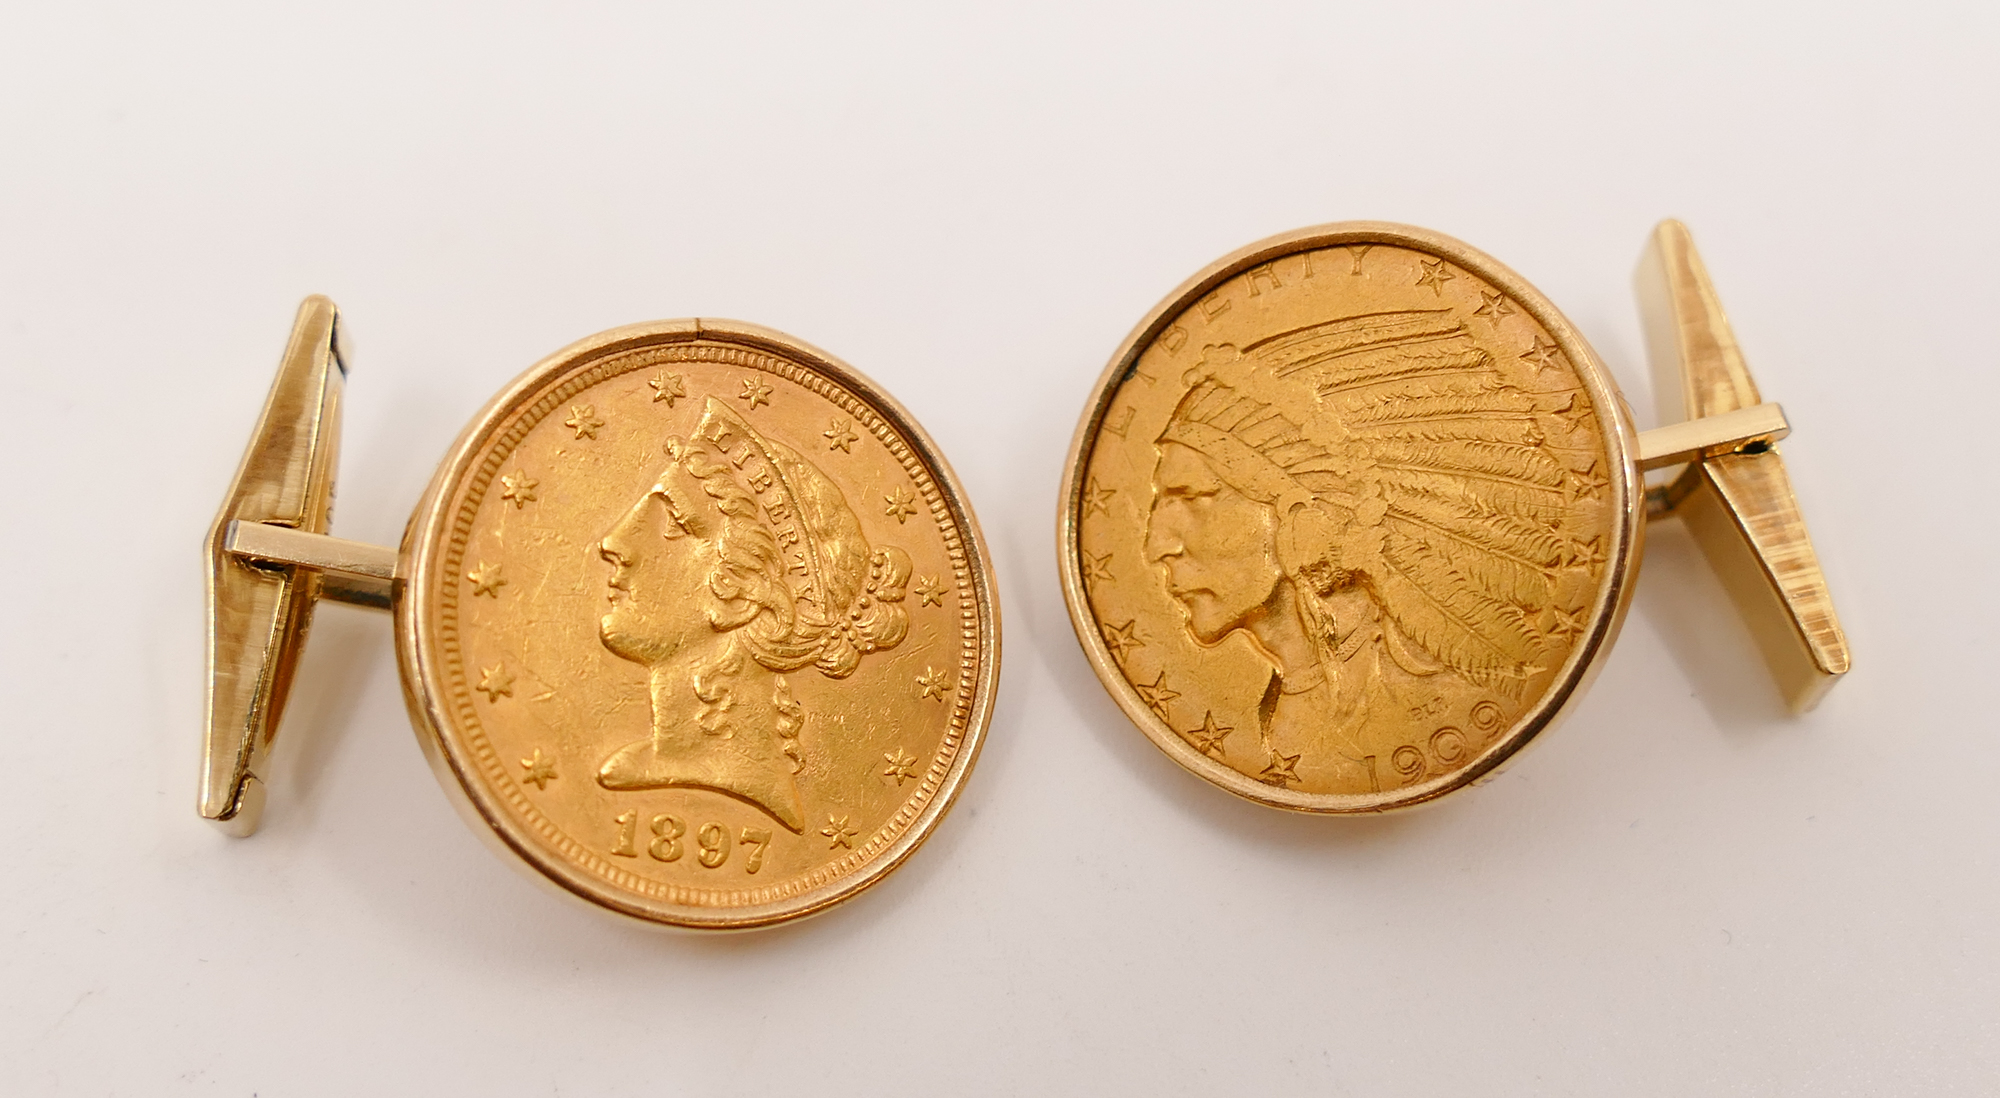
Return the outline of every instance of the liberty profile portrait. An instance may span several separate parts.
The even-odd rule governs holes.
[[[807,670],[834,680],[851,676],[866,656],[901,644],[910,627],[904,601],[912,561],[900,547],[872,547],[838,486],[798,452],[760,433],[711,396],[691,437],[667,439],[665,468],[600,541],[598,552],[611,569],[608,612],[600,620],[599,637],[609,652],[648,669],[653,728],[647,737],[620,747],[603,760],[596,780],[611,791],[688,787],[720,792],[761,809],[796,834],[805,830],[805,813],[796,778],[804,763],[800,738],[810,719],[785,676]]]
[[[1272,669],[1251,729],[1210,728],[1195,749],[1266,784],[1356,792],[1388,788],[1389,761],[1436,726],[1412,719],[1455,712],[1462,725],[1469,705],[1519,703],[1530,681],[1567,651],[1566,616],[1555,613],[1562,572],[1573,560],[1563,529],[1574,511],[1561,455],[1552,451],[1535,395],[1515,385],[1463,322],[1446,309],[1379,312],[1318,323],[1250,343],[1210,345],[1183,379],[1186,390],[1154,443],[1153,493],[1142,547],[1196,644],[1209,648],[1243,636]]]

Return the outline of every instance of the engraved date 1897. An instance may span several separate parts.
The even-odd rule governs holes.
[[[670,863],[680,860],[686,852],[687,822],[675,815],[662,813],[652,817],[649,824],[652,837],[645,847],[645,853],[654,860]],[[711,821],[702,825],[694,834],[695,861],[704,868],[718,869],[729,859],[733,844],[729,828]],[[632,809],[615,817],[616,839],[608,852],[614,856],[637,858],[640,814]],[[742,864],[746,874],[757,874],[772,836],[768,830],[744,827],[733,841],[751,849]]]

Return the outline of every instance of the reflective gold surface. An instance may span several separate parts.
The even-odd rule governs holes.
[[[1790,707],[1801,712],[1812,709],[1851,667],[1850,651],[1776,442],[1783,434],[1772,432],[1762,444],[1735,445],[1693,461],[1662,495],[1673,513],[1682,518],[1747,622]],[[1766,408],[1687,227],[1670,219],[1657,227],[1636,276],[1650,347],[1657,401],[1663,418],[1685,417],[1688,428]]]
[[[1220,261],[1162,303],[1113,359],[1079,429],[1064,487],[1059,552],[1073,621],[1092,663],[1127,713],[1182,766],[1243,796],[1283,807],[1324,812],[1374,811],[1420,802],[1459,787],[1495,767],[1551,722],[1586,679],[1622,618],[1641,529],[1634,438],[1623,404],[1587,344],[1534,288],[1492,259],[1442,235],[1382,223],[1346,223],[1275,237]]]
[[[821,910],[876,882],[925,839],[963,784],[989,720],[998,671],[998,617],[990,573],[974,517],[941,457],[906,412],[851,368],[786,335],[738,322],[694,320],[631,326],[584,340],[541,362],[492,401],[440,466],[398,552],[327,536],[340,374],[330,301],[307,301],[257,435],[211,537],[211,718],[201,812],[249,834],[262,804],[261,766],[318,597],[394,610],[406,697],[431,763],[476,830],[567,894],[658,924],[720,928],[761,926]]]
[[[704,321],[635,326],[588,339],[546,360],[488,406],[440,469],[403,545],[408,572],[397,602],[399,647],[411,709],[439,775],[481,825],[565,891],[655,922],[708,927],[754,926],[818,910],[871,884],[919,843],[954,796],[975,755],[990,711],[998,652],[994,600],[976,529],[940,458],[903,411],[841,363],[780,334],[737,323]]]
[[[1666,468],[1726,453],[1741,452],[1747,447],[1767,447],[1789,435],[1790,428],[1781,407],[1773,403],[1760,403],[1736,410],[1640,432],[1638,464],[1641,471]]]
[[[235,478],[207,538],[207,717],[199,813],[233,835],[247,836],[258,828],[265,799],[265,768],[322,583],[316,569],[292,566],[258,566],[232,552],[227,542],[238,523],[322,535],[328,528],[337,458],[344,357],[338,312],[331,300],[315,295],[301,304],[274,383]]]
[[[385,610],[391,608],[399,556],[395,550],[274,524],[231,520],[224,532],[222,546],[229,554],[251,564],[284,565],[319,573],[320,597]]]

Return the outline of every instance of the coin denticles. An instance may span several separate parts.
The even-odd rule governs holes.
[[[997,621],[976,528],[943,463],[903,412],[851,371],[802,344],[749,326],[707,323],[643,326],[605,334],[552,357],[495,401],[441,471],[411,533],[415,566],[405,588],[406,660],[423,683],[411,700],[452,789],[512,848],[564,890],[653,921],[692,926],[757,926],[821,909],[876,881],[921,842],[955,794],[978,748],[997,675]]]
[[[1617,598],[1635,518],[1627,485],[1605,473],[1627,468],[1621,426],[1595,416],[1609,389],[1587,350],[1527,285],[1454,241],[1386,233],[1357,245],[1338,231],[1261,249],[1171,300],[1114,363],[1077,442],[1063,531],[1066,588],[1084,643],[1129,714],[1184,765],[1244,795],[1289,807],[1338,812],[1394,807],[1454,788],[1518,748],[1572,691],[1596,643],[1584,636]]]

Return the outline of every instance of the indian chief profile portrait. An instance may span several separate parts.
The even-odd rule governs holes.
[[[1564,570],[1574,563],[1568,467],[1544,430],[1566,430],[1539,408],[1549,401],[1521,388],[1450,309],[1381,312],[1318,323],[1242,346],[1211,344],[1183,380],[1187,388],[1158,437],[1143,552],[1181,610],[1188,635],[1204,648],[1244,635],[1272,669],[1251,729],[1211,729],[1193,738],[1195,749],[1268,784],[1334,791],[1388,789],[1401,774],[1468,759],[1477,742],[1464,733],[1425,756],[1427,734],[1447,722],[1463,730],[1517,708],[1532,679],[1561,660],[1572,640]]]
[[[809,717],[792,693],[786,674],[807,669],[836,680],[852,675],[865,655],[897,646],[909,631],[904,599],[912,562],[900,547],[872,547],[837,485],[786,445],[761,435],[727,407],[710,398],[692,437],[666,440],[667,463],[657,479],[604,537],[598,551],[611,566],[609,611],[600,620],[600,638],[610,652],[649,669],[652,734],[618,749],[602,762],[597,781],[613,791],[692,786],[727,794],[762,809],[795,833],[804,830],[805,814],[795,776],[804,766],[800,737]]]

